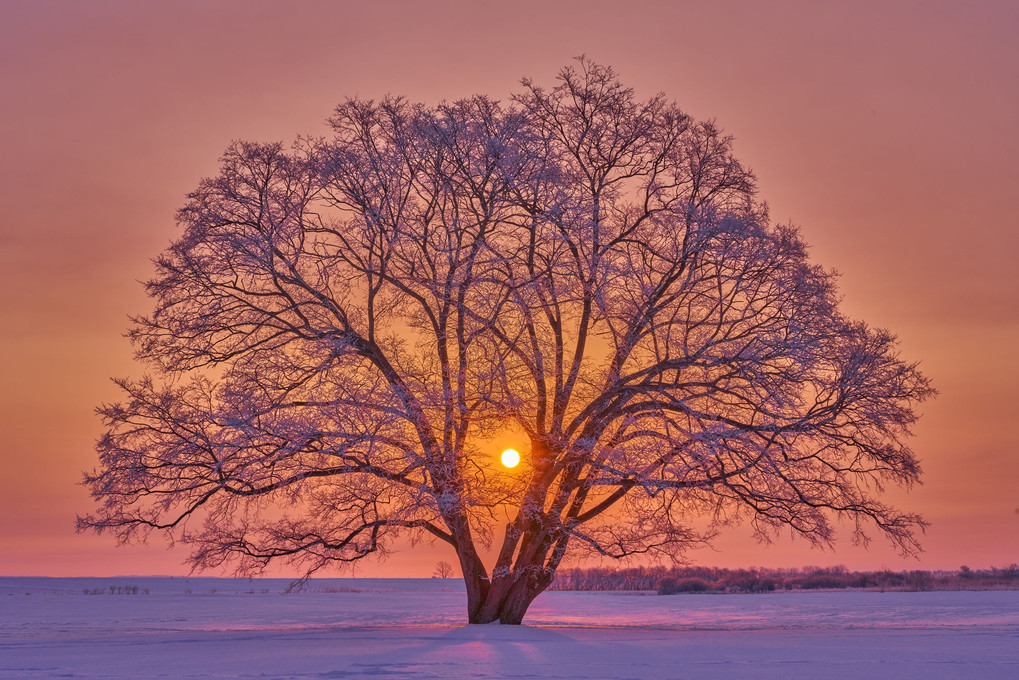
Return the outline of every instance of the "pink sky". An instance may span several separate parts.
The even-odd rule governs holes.
[[[325,119],[345,96],[380,97],[390,91],[430,103],[480,93],[507,98],[524,75],[549,85],[558,69],[581,53],[610,66],[643,97],[663,91],[695,118],[713,118],[736,138],[737,156],[755,170],[774,219],[800,225],[817,262],[840,271],[847,312],[898,333],[904,358],[920,361],[942,394],[927,406],[913,443],[926,469],[925,484],[909,494],[890,490],[892,500],[932,521],[920,561],[900,559],[878,539],[868,553],[840,544],[833,554],[786,541],[762,548],[738,530],[721,537],[714,552],[693,553],[693,561],[720,566],[844,564],[852,568],[973,568],[1019,562],[1019,265],[1019,47],[1014,38],[1019,9],[1015,2],[605,2],[314,2],[0,2],[0,411],[0,458],[0,575],[184,574],[183,550],[168,552],[156,540],[146,547],[116,548],[111,538],[74,535],[74,516],[91,508],[79,475],[97,461],[92,446],[102,427],[92,409],[117,395],[108,377],[140,374],[123,337],[128,315],[149,310],[138,281],[150,275],[150,260],[177,235],[172,214],[201,177],[216,172],[218,156],[232,139],[291,141],[297,134],[323,134]],[[359,569],[359,575],[428,576],[436,560],[452,558],[438,547],[421,546]]]

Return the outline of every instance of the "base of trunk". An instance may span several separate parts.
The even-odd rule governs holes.
[[[531,588],[519,581],[506,590],[496,587],[489,590],[485,599],[474,612],[469,612],[468,622],[472,624],[489,624],[497,621],[505,625],[520,625],[531,603],[545,588]]]

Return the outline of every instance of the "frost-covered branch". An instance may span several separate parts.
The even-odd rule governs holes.
[[[392,96],[381,101],[346,100],[329,120],[331,135],[293,145],[236,143],[226,149],[218,176],[202,180],[177,216],[183,234],[156,262],[155,277],[145,285],[155,307],[127,332],[151,377],[119,381],[123,401],[99,408],[107,430],[97,446],[101,465],[84,479],[99,505],[78,527],[113,532],[123,541],[156,529],[193,546],[192,564],[254,572],[279,559],[313,570],[386,552],[402,534],[444,541],[455,550],[467,585],[469,620],[516,622],[571,552],[616,557],[647,554],[675,559],[729,522],[747,521],[764,541],[784,529],[820,545],[833,541],[835,521],[848,520],[859,542],[881,534],[909,554],[924,520],[880,501],[882,485],[919,482],[921,466],[907,444],[919,404],[935,393],[917,365],[900,359],[894,335],[842,315],[834,275],[812,263],[796,228],[771,223],[752,172],[734,157],[732,140],[713,123],[694,121],[662,94],[642,101],[607,68],[582,57],[548,89],[525,79],[522,91],[504,103],[482,96],[427,107]],[[496,469],[488,441],[511,428],[530,440],[520,469]],[[478,548],[496,538],[497,519],[509,513],[490,572]]]

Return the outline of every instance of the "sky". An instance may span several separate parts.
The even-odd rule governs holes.
[[[715,121],[735,138],[736,156],[754,170],[774,220],[799,225],[816,262],[839,271],[846,312],[899,335],[902,358],[919,362],[941,393],[925,406],[912,443],[925,468],[924,484],[910,492],[887,489],[889,500],[930,520],[919,559],[901,559],[878,537],[867,551],[842,542],[826,552],[784,538],[762,547],[743,529],[728,530],[711,549],[689,554],[693,563],[733,567],[843,564],[854,569],[978,568],[1019,562],[1019,200],[1019,44],[1014,40],[1019,4],[1008,1],[701,1],[430,2],[104,1],[0,0],[0,464],[0,575],[184,574],[185,549],[151,539],[148,545],[116,547],[112,537],[74,534],[74,518],[93,507],[80,476],[98,462],[93,446],[102,429],[94,407],[118,397],[109,377],[142,374],[124,337],[129,317],[151,308],[138,282],[151,275],[151,260],[179,234],[172,216],[201,178],[216,173],[220,154],[232,140],[281,141],[327,132],[324,121],[346,96],[379,98],[390,92],[430,104],[482,93],[506,100],[524,76],[550,86],[557,71],[581,53],[613,68],[642,98],[663,92],[691,116]],[[357,568],[360,576],[428,576],[438,559],[455,560],[440,546],[419,545]]]

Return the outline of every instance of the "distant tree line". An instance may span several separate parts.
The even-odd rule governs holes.
[[[1007,567],[975,570],[963,565],[959,570],[851,571],[844,566],[785,569],[770,569],[760,568],[734,569],[694,566],[683,567],[579,568],[559,570],[552,590],[596,591],[601,590],[636,590],[655,591],[659,594],[696,593],[758,593],[786,590],[855,589],[911,591],[1007,589],[1019,588],[1019,566],[1013,564]]]

